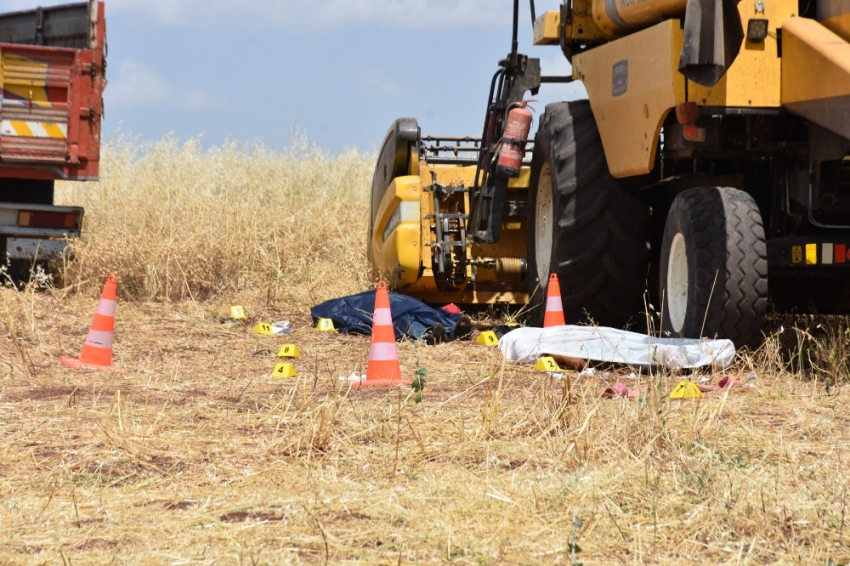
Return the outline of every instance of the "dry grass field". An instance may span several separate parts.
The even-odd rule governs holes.
[[[338,378],[362,367],[368,354],[368,337],[318,333],[310,328],[309,305],[370,286],[363,257],[371,157],[354,152],[332,157],[303,144],[284,154],[237,146],[208,150],[167,140],[152,145],[122,138],[107,146],[101,183],[62,187],[62,199],[87,206],[86,236],[77,246],[78,260],[66,268],[62,284],[50,289],[0,290],[0,447],[0,563],[5,564],[578,564],[843,564],[850,560],[848,502],[847,334],[839,321],[821,329],[820,342],[790,328],[771,337],[761,351],[744,355],[729,373],[756,387],[710,394],[699,400],[673,401],[663,396],[681,378],[671,375],[630,375],[628,367],[560,380],[502,360],[497,350],[467,342],[430,346],[404,341],[399,348],[403,371],[430,370],[422,404],[412,403],[408,390],[352,390]],[[57,364],[59,356],[78,353],[107,273],[120,278],[115,355],[124,372],[78,372]],[[276,350],[287,341],[300,346],[296,379],[270,378]],[[252,336],[252,323],[291,320],[297,331],[286,338]],[[640,400],[602,399],[602,390],[619,378],[641,393]],[[245,325],[220,324],[230,304],[244,304],[251,320]]]

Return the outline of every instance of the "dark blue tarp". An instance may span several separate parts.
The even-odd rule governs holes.
[[[404,335],[417,340],[422,338],[426,331],[438,322],[443,325],[447,337],[453,336],[453,332],[461,315],[455,315],[440,309],[434,309],[416,299],[397,293],[389,292],[391,312],[397,341]],[[342,298],[330,300],[311,308],[314,325],[320,317],[331,319],[338,330],[345,333],[356,333],[371,335],[376,292],[374,290]]]

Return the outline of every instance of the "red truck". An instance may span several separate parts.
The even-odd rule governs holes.
[[[19,12],[0,14],[0,175],[0,253],[5,252],[2,263],[8,265],[30,265],[34,262],[68,257],[68,238],[79,237],[84,212],[81,207],[54,206],[54,182],[58,180],[92,181],[98,179],[107,47],[104,2],[91,1]]]

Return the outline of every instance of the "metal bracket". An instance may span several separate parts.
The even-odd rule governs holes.
[[[35,12],[36,23],[35,32],[33,40],[33,45],[38,46],[44,46],[44,27],[43,22],[44,18],[43,13],[43,9],[40,7],[38,7]]]
[[[431,171],[432,185],[422,189],[433,194],[433,205],[434,213],[425,215],[426,219],[434,221],[433,231],[436,241],[431,243],[432,255],[432,261],[436,283],[439,289],[451,290],[459,288],[464,282],[466,278],[467,223],[469,216],[464,212],[443,212],[443,202],[450,196],[468,191],[466,187],[448,187],[438,183],[436,172]]]
[[[495,149],[491,152],[482,155],[482,159],[487,159],[486,163],[481,164],[486,176],[483,185],[476,195],[474,211],[474,230],[473,234],[476,240],[490,244],[498,242],[502,234],[502,225],[503,207],[508,190],[508,179],[497,174],[495,161],[498,154],[498,145],[506,141],[501,138]],[[541,78],[540,69],[540,59],[533,59],[520,55],[523,62],[522,73],[514,76],[507,93],[506,99],[502,101],[506,109],[521,101],[526,92],[531,91],[533,95],[540,87]]]
[[[560,7],[559,41],[561,50],[563,54],[571,64],[572,52],[572,47],[567,40],[566,26],[572,24],[572,0],[564,0]]]

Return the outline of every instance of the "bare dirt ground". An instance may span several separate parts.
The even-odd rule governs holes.
[[[408,389],[351,390],[339,378],[366,362],[367,337],[319,333],[311,328],[307,306],[245,301],[252,321],[290,320],[298,330],[288,337],[256,337],[247,325],[221,325],[228,304],[118,302],[115,358],[127,372],[76,372],[58,364],[60,355],[78,355],[97,301],[93,296],[2,290],[3,337],[0,343],[0,562],[6,564],[668,564],[841,564],[850,557],[846,519],[848,439],[847,386],[831,388],[781,372],[765,374],[743,362],[728,372],[743,379],[755,372],[755,389],[709,394],[701,400],[673,401],[660,396],[680,380],[675,376],[626,378],[629,370],[558,380],[523,365],[504,364],[497,350],[469,342],[432,346],[405,342],[400,345],[401,365],[408,377],[420,366],[430,371],[422,404],[410,402]],[[279,346],[295,342],[301,351],[295,379],[270,378]],[[640,392],[642,400],[605,400],[600,393],[618,377]]]

